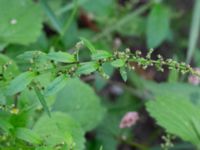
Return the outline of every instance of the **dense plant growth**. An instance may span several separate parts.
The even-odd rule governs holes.
[[[141,2],[136,0],[125,1],[105,0],[75,0],[67,2],[63,0],[40,0],[36,1],[30,0],[0,0],[0,7],[2,11],[0,15],[0,117],[0,149],[11,150],[19,149],[26,150],[65,150],[98,150],[133,149],[149,150],[162,149],[200,149],[200,90],[198,86],[200,82],[200,70],[191,66],[199,66],[198,34],[200,27],[200,0],[194,1],[193,15],[190,32],[187,53],[178,51],[176,49],[184,49],[186,41],[179,32],[184,24],[180,21],[184,14],[192,10],[187,6],[187,12],[175,11],[176,7],[172,7],[174,1],[165,2],[153,0]],[[170,57],[166,57],[167,52],[170,51]],[[188,81],[194,85],[183,83]],[[179,22],[174,24],[173,19]]]

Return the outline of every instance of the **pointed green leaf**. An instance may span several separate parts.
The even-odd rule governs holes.
[[[68,53],[62,52],[50,52],[47,56],[49,59],[60,62],[67,63],[72,63],[76,61],[75,57],[73,57],[75,56]]]
[[[100,50],[96,51],[96,52],[92,54],[92,59],[95,60],[106,59],[112,57],[112,56],[109,52]]]
[[[126,67],[122,67],[121,69],[120,67],[120,73],[122,77],[122,78],[126,83],[127,79],[127,72],[125,68]]]
[[[99,66],[100,65],[96,62],[89,62],[85,63],[82,63],[81,65],[76,72],[77,75],[81,75],[82,74],[87,75],[97,70]]]
[[[66,75],[63,75],[59,76],[52,81],[47,87],[44,93],[45,96],[48,96],[53,95],[59,91],[66,85],[68,77]]]
[[[125,60],[121,59],[118,59],[111,62],[112,67],[113,66],[119,68],[119,67],[123,67],[125,64]]]
[[[7,93],[9,94],[7,95],[13,95],[19,92],[20,92],[26,88],[31,82],[35,77],[37,75],[33,72],[32,72],[26,71],[28,72],[25,72],[19,75],[11,81],[10,85],[9,85]]]
[[[170,29],[169,28],[170,21],[169,10],[164,6],[160,4],[156,4],[152,9],[148,17],[147,24],[147,44],[149,48],[154,48],[160,45],[167,37]]]

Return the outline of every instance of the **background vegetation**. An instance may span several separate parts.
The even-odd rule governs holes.
[[[199,78],[191,75],[197,73],[199,69],[192,69],[188,64],[195,68],[200,65],[199,37],[200,21],[200,0],[0,0],[0,127],[0,149],[7,150],[65,150],[131,150],[135,149],[142,150],[157,150],[162,149],[191,150],[200,148],[200,99]],[[122,126],[123,118],[129,112],[134,112],[135,116],[130,117],[130,127],[125,121],[125,126]]]

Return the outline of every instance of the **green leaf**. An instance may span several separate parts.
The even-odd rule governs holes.
[[[13,124],[11,124],[5,120],[1,119],[0,120],[0,129],[1,129],[7,133],[10,133],[10,130],[14,128],[12,125]]]
[[[50,118],[51,116],[51,114],[49,110],[48,106],[44,97],[39,88],[35,85],[34,84],[34,89],[37,96],[40,101],[40,102],[42,105],[44,109],[48,115]]]
[[[153,83],[146,80],[142,83],[146,88],[146,90],[150,91],[153,95],[154,97],[158,97],[166,95],[166,96],[170,94],[178,99],[186,99],[186,98],[190,100],[195,104],[196,104],[200,105],[200,101],[199,100],[200,96],[200,92],[199,87],[184,83],[162,83],[158,84],[153,82]]]
[[[33,72],[31,72],[27,71],[27,72],[22,73],[12,80],[9,86],[7,91],[8,95],[13,95],[22,91],[27,87],[36,76],[37,75]]]
[[[60,76],[59,76],[52,81],[47,87],[44,93],[45,96],[48,96],[53,95],[59,91],[63,88],[64,88],[65,84],[66,85],[68,77],[66,75],[62,75]]]
[[[20,139],[30,143],[33,144],[37,145],[42,144],[42,140],[41,138],[37,133],[32,130],[25,128],[17,128],[16,131],[16,137]]]
[[[94,54],[96,51],[95,47],[94,47],[90,41],[85,38],[81,37],[80,39],[82,40],[85,46],[89,49],[92,54]]]
[[[125,68],[123,67],[121,68],[120,69],[120,73],[122,77],[122,78],[126,83],[127,79],[127,72]]]
[[[76,121],[66,114],[59,112],[54,112],[53,114],[52,112],[52,116],[50,119],[47,115],[43,115],[36,123],[33,129],[34,131],[44,139],[45,145],[52,147],[53,147],[59,144],[64,144],[71,143],[72,139],[73,141],[74,149],[72,150],[83,150],[84,148],[84,144],[85,140],[84,137],[84,133],[81,128],[79,124]],[[68,145],[68,147],[72,146],[73,145]]]
[[[76,61],[75,57],[73,57],[75,56],[68,53],[60,52],[50,52],[47,56],[49,59],[60,62],[67,63],[72,63]]]
[[[111,62],[112,67],[113,66],[119,68],[119,67],[123,67],[125,64],[125,60],[121,59],[118,59]]]
[[[167,37],[169,30],[170,18],[168,9],[164,6],[160,4],[156,4],[152,9],[148,17],[147,24],[147,44],[149,48],[154,48],[160,45]]]
[[[198,124],[199,126],[200,122],[200,109],[199,111],[200,106],[199,105],[195,105],[190,101],[187,99],[178,99],[173,95],[168,94],[168,95],[161,96],[156,98],[156,100],[148,102],[146,106],[147,106],[147,109],[152,117],[154,117],[159,125],[165,128],[168,133],[174,134],[178,136],[184,140],[192,143],[197,146],[199,146],[200,140],[200,128],[195,126]]]
[[[32,59],[34,59],[34,61],[47,59],[46,56],[47,54],[41,51],[27,51],[17,56],[17,58],[24,60],[29,61]]]
[[[14,77],[19,74],[19,70],[18,67],[14,61],[5,55],[1,54],[0,55],[0,66],[2,66],[6,64],[11,63],[5,70],[4,68],[4,77],[6,80],[10,80]],[[3,67],[0,67],[0,74],[2,71]]]
[[[57,94],[57,97],[54,105],[53,106],[53,110],[61,111],[65,112],[70,115],[78,121],[79,121],[81,125],[85,131],[88,131],[94,128],[101,120],[104,114],[105,109],[104,109],[100,103],[100,101],[96,94],[94,93],[93,89],[86,84],[77,79],[69,79],[66,86]]]
[[[173,70],[170,70],[168,77],[168,82],[173,83],[177,82],[179,77],[179,72],[175,69],[171,69]]]
[[[96,52],[92,54],[92,60],[96,60],[105,59],[112,57],[112,56],[109,52],[105,51],[100,50],[96,51]]]
[[[100,65],[96,62],[85,62],[87,63],[82,63],[78,69],[77,68],[76,74],[79,75],[83,74],[87,75],[97,70],[99,66]]]
[[[40,36],[42,27],[42,17],[40,8],[37,3],[34,2],[30,0],[17,0],[19,1],[12,0],[6,1],[8,0],[1,0],[0,3],[0,11],[1,9],[0,18],[1,22],[0,23],[1,28],[0,29],[0,42],[3,43],[27,44],[28,44],[32,42],[35,42],[38,37]]]

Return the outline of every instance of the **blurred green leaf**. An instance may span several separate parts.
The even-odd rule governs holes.
[[[18,93],[19,92],[20,92],[26,88],[36,76],[36,73],[27,71],[27,72],[22,73],[12,80],[8,88],[7,93],[9,95],[13,95]]]
[[[65,84],[66,85],[68,77],[66,75],[62,75],[60,76],[59,76],[56,78],[49,84],[44,92],[44,95],[47,96],[54,95],[55,94],[63,88],[64,88]]]
[[[107,19],[109,15],[113,12],[116,5],[116,2],[113,0],[105,0],[107,1],[98,0],[92,1],[94,0],[88,0],[84,3],[83,3],[82,7],[88,12],[93,14],[97,20],[105,21],[105,19]]]
[[[143,82],[146,89],[152,93],[154,97],[166,96],[170,94],[178,99],[188,99],[192,102],[197,105],[200,105],[200,92],[199,87],[184,83],[162,83],[158,84],[153,82],[146,81],[144,80]]]
[[[110,57],[113,55],[109,53],[109,52],[101,50],[96,51],[95,53],[93,53],[91,57],[92,57],[92,60],[97,60],[110,58]]]
[[[1,129],[7,133],[10,133],[10,130],[14,128],[12,125],[13,124],[11,124],[7,121],[2,118],[0,120],[0,129]]]
[[[40,8],[37,3],[32,2],[34,1],[28,0],[17,0],[19,1],[12,0],[6,1],[8,0],[1,0],[0,3],[0,8],[1,12],[0,17],[1,22],[0,23],[0,42],[6,43],[27,44],[34,42],[38,38],[41,33],[42,25],[42,17]]]
[[[97,125],[101,120],[104,114],[105,109],[101,106],[100,101],[96,94],[94,92],[91,87],[77,79],[69,79],[66,86],[57,94],[57,97],[54,105],[53,106],[53,110],[61,111],[65,112],[70,115],[74,118],[80,123],[84,130],[84,131],[88,131],[92,129],[97,126]]]
[[[123,25],[123,27],[121,27],[117,28],[117,31],[123,35],[128,36],[141,36],[145,33],[146,25],[146,19],[139,16],[136,16],[133,20],[129,21],[129,23]]]
[[[4,68],[3,70],[3,67],[0,67],[0,73],[3,73],[4,74],[4,78],[7,80],[11,80],[13,78],[17,75],[19,74],[19,70],[17,64],[11,59],[5,55],[4,54],[0,54],[0,66],[3,66],[7,64],[8,65],[5,70]],[[1,84],[0,86],[1,88]]]
[[[121,69],[120,67],[120,74],[122,78],[126,83],[127,79],[127,73],[126,68],[122,67]]]
[[[125,60],[121,59],[117,59],[111,62],[112,67],[113,66],[116,67],[120,68],[118,67],[123,67],[125,64]]]
[[[32,144],[36,144],[37,145],[42,144],[42,140],[38,134],[32,130],[25,128],[17,128],[15,133],[17,138],[21,139],[22,140],[23,140]]]
[[[34,131],[44,139],[44,143],[48,146],[53,147],[60,144],[63,145],[68,144],[66,143],[71,143],[71,140],[73,140],[73,145],[67,145],[69,148],[70,150],[70,146],[75,150],[83,150],[84,148],[84,144],[85,140],[84,137],[84,133],[81,128],[79,124],[76,121],[66,114],[59,112],[54,112],[53,114],[52,112],[52,116],[50,119],[47,115],[43,115],[36,123],[33,129]]]
[[[92,54],[96,53],[96,49],[90,41],[85,38],[81,37],[80,39],[82,40],[85,46],[89,49]]]
[[[60,62],[68,63],[72,63],[76,61],[75,57],[72,55],[68,53],[62,52],[50,52],[47,56],[49,59]]]
[[[154,48],[158,46],[167,38],[169,30],[170,18],[169,10],[163,5],[161,4],[155,4],[152,9],[148,17],[147,22],[147,42],[148,48]]]
[[[46,0],[41,0],[39,1],[43,9],[43,10],[46,14],[51,22],[53,26],[59,34],[62,34],[62,26],[61,22],[60,22],[55,14],[48,4]]]
[[[190,63],[190,62],[192,58],[192,56],[196,48],[196,47],[198,40],[200,28],[200,1],[198,0],[196,0],[194,4],[193,15],[190,31],[190,35],[189,40],[187,54],[187,58],[186,62],[189,63]]]
[[[83,74],[87,75],[97,70],[99,66],[100,65],[96,62],[85,62],[87,63],[82,63],[78,69],[77,68],[76,74],[79,75]]]

